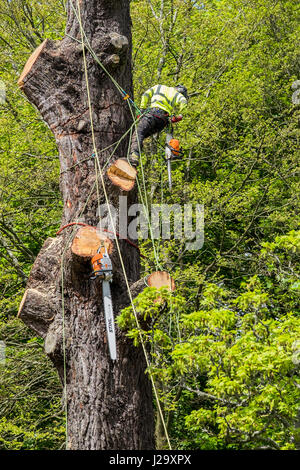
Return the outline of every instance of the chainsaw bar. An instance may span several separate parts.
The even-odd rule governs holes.
[[[92,263],[94,275],[91,279],[95,279],[99,276],[102,281],[102,288],[104,309],[106,328],[109,350],[111,359],[115,361],[117,357],[116,348],[116,341],[115,328],[112,299],[110,287],[110,283],[112,279],[112,264],[106,248],[106,247],[100,246],[98,250],[96,255],[91,259]]]
[[[117,357],[116,348],[116,342],[115,327],[113,309],[111,294],[110,285],[110,281],[104,280],[102,282],[103,301],[104,305],[106,328],[110,356],[113,361],[115,361]]]

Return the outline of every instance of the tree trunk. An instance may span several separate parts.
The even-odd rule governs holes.
[[[27,287],[26,295],[20,307],[19,317],[45,339],[45,350],[55,365],[63,383],[66,374],[68,449],[154,449],[154,426],[151,385],[145,373],[146,364],[142,349],[133,347],[132,343],[117,327],[117,362],[110,361],[106,339],[101,280],[90,280],[91,267],[89,258],[83,258],[80,262],[71,255],[70,227],[56,238],[46,241],[33,266]],[[55,136],[59,152],[62,173],[60,183],[64,206],[61,226],[79,220],[93,226],[97,226],[98,204],[96,189],[85,205],[96,176],[93,158],[87,159],[94,153],[81,44],[68,36],[81,40],[78,20],[69,1],[66,35],[62,41],[45,40],[29,60],[19,80],[19,84],[28,98],[37,108]],[[124,90],[132,94],[131,67],[131,40],[129,0],[79,0],[84,31],[95,52]],[[128,106],[110,79],[86,49],[86,54],[97,149],[101,150],[119,139],[127,130],[131,123]],[[111,287],[115,315],[129,303],[128,296],[119,258],[115,250],[112,256],[114,273]],[[120,247],[129,280],[136,295],[140,276],[139,250],[120,239]],[[117,208],[120,190],[104,176],[110,203]],[[64,249],[64,317],[62,307],[62,295],[61,260]],[[126,156],[128,142],[124,139],[115,158]],[[136,203],[136,190],[128,192],[128,204]],[[99,154],[102,167],[109,156],[109,150]],[[99,178],[101,204],[105,201]],[[73,0],[73,6],[78,9],[77,0]]]

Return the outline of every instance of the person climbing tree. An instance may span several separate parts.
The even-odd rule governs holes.
[[[149,89],[142,95],[140,109],[131,101],[140,114],[136,130],[133,134],[128,158],[118,158],[115,162],[111,164],[106,173],[111,181],[125,191],[130,191],[134,186],[137,173],[136,167],[138,166],[144,139],[163,130],[165,127],[182,119],[182,115],[176,113],[181,113],[187,105],[189,97],[186,87],[182,85],[178,85],[174,87],[169,87],[162,85],[156,85]],[[122,93],[125,95],[124,99],[130,99],[129,95],[122,89]],[[169,186],[170,184],[170,176],[169,178]]]
[[[170,87],[162,85],[155,85],[143,94],[141,100],[141,117],[138,124],[137,129],[132,138],[129,161],[132,166],[137,167],[139,162],[140,152],[143,147],[143,143],[144,139],[163,130],[169,123],[169,117],[171,116],[171,122],[176,122],[182,119],[182,115],[176,116],[177,113],[181,113],[187,105],[188,101],[188,93],[186,87],[182,85],[178,85],[175,87]]]

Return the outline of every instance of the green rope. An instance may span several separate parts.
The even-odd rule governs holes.
[[[100,60],[96,54],[91,46],[89,41],[86,35],[84,30],[82,29],[81,33],[82,39],[82,41],[79,41],[75,38],[70,35],[67,35],[71,38],[79,42],[81,42],[83,48],[85,46],[89,51],[93,57],[95,61],[99,64],[102,69],[107,75],[124,98],[124,96],[128,97],[127,101],[129,101],[135,108],[138,112],[139,114],[141,111],[139,107],[138,107],[132,99],[123,89],[119,84],[109,72]],[[78,14],[73,4],[72,0],[71,1],[71,6],[76,17],[79,23],[81,23],[81,18],[79,17],[80,13]],[[83,37],[85,38],[86,44],[84,44],[84,42]]]
[[[136,179],[137,185],[140,198],[140,199],[142,203],[143,210],[147,220],[148,226],[150,230],[150,237],[152,234],[152,230],[148,206],[146,206],[144,202],[144,198],[141,189],[138,176],[137,174]],[[132,132],[131,131],[130,136],[129,143],[127,153],[127,159],[129,162],[129,157],[131,145],[132,136]],[[155,256],[155,263],[156,269],[158,269],[160,265],[159,266],[159,261],[155,253],[154,252]],[[154,237],[153,239],[153,235],[151,238],[152,244],[155,251]],[[145,193],[145,195],[145,200],[147,197]],[[129,102],[129,106],[130,108],[130,104]]]
[[[133,123],[129,129],[123,134],[119,140],[100,150],[99,149],[99,154],[104,152],[104,151],[108,150],[115,145],[115,147],[108,159],[103,167],[103,171],[107,166],[108,164],[111,159],[122,141],[127,135],[133,127],[135,123]],[[94,152],[92,155],[86,158],[81,160],[75,164],[60,172],[60,174],[62,174],[78,166],[96,156],[95,155]]]

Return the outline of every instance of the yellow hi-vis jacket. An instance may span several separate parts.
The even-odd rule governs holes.
[[[152,108],[156,107],[161,109],[165,111],[170,115],[174,114],[181,113],[186,106],[187,102],[186,98],[173,87],[169,87],[162,85],[156,85],[146,91],[142,96],[141,101],[141,109]]]

